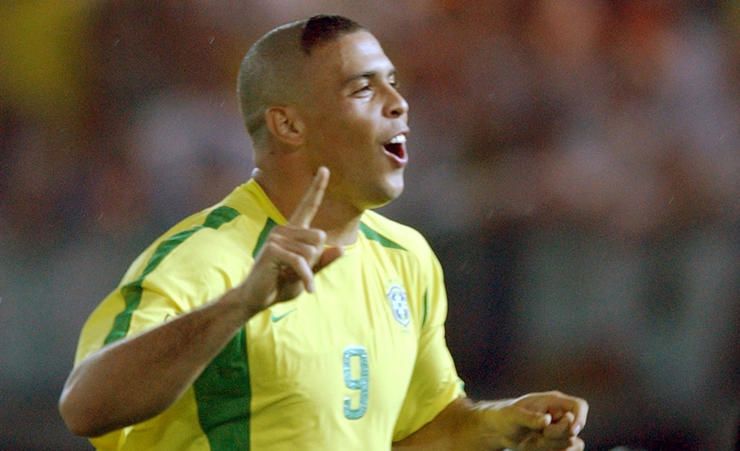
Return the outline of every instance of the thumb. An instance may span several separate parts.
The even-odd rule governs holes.
[[[343,255],[343,249],[340,247],[327,247],[323,252],[314,268],[314,273],[318,272],[336,260]]]

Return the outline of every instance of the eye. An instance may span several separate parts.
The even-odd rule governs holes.
[[[364,96],[370,94],[372,91],[372,87],[368,84],[366,84],[361,86],[353,91],[353,95],[360,96]]]

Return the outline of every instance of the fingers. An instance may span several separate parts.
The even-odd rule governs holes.
[[[314,292],[313,272],[306,260],[302,255],[284,248],[273,242],[265,245],[264,249],[265,253],[273,262],[278,273],[279,278],[289,282],[296,278],[302,281],[305,289],[310,292]]]
[[[541,393],[533,393],[522,397],[517,400],[517,404],[524,408],[536,411],[552,413],[556,420],[563,415],[559,412],[571,412],[574,418],[570,425],[569,432],[573,435],[578,435],[585,425],[588,413],[588,405],[586,401],[582,399],[564,394],[556,391]]]
[[[582,431],[586,424],[589,407],[587,402],[585,400],[578,398],[574,398],[576,402],[576,407],[572,411],[575,417],[573,421],[571,426],[570,431],[573,435],[578,435]]]
[[[565,450],[570,451],[574,443],[570,438],[562,439],[547,439],[536,433],[531,433],[523,440],[522,440],[517,449],[523,450],[542,451],[546,450],[551,451],[561,451]]]
[[[318,229],[299,228],[289,225],[284,226],[276,226],[271,233],[265,245],[264,252],[270,252],[266,256],[279,271],[280,280],[284,283],[291,283],[300,279],[303,283],[305,289],[310,292],[314,292],[314,285],[313,278],[316,273],[343,255],[343,249],[336,247],[325,248],[326,233]]]
[[[571,437],[572,435],[570,430],[575,417],[571,412],[567,412],[556,422],[551,424],[544,428],[543,432],[543,436],[548,439],[558,439]]]
[[[570,412],[566,412],[561,416],[560,420],[547,425],[542,431],[531,431],[522,442],[522,448],[527,449],[569,451],[576,451],[584,449],[584,445],[581,439],[571,434],[570,429],[575,416]]]
[[[283,226],[278,226],[274,234],[270,237],[271,241],[292,252],[299,254],[304,258],[310,267],[314,266],[322,253],[326,235],[323,231],[316,229],[302,229]]]
[[[513,448],[525,451],[535,450],[540,451],[548,450],[555,451],[580,451],[584,449],[584,442],[572,432],[577,415],[565,406],[572,406],[570,401],[563,402],[561,398],[573,398],[558,392],[548,392],[546,393],[532,393],[513,400],[480,404],[488,414],[484,418],[484,427],[496,431],[501,438],[501,444],[509,448]],[[581,403],[575,402],[574,410],[583,409]]]
[[[511,418],[512,422],[527,429],[536,430],[541,430],[550,424],[552,420],[551,415],[529,410],[516,406],[512,406],[511,411]]]
[[[314,292],[313,274],[341,256],[341,250],[337,251],[326,252],[323,248],[326,237],[325,232],[317,229],[310,229],[310,225],[319,209],[328,183],[330,173],[326,167],[321,166],[317,171],[309,187],[285,226],[273,231],[274,241],[293,255],[301,257],[303,261],[299,263],[292,260],[285,262],[303,282],[305,289],[309,292]],[[283,279],[290,282],[290,274],[285,274]]]
[[[545,449],[550,449],[560,451],[583,451],[585,448],[585,444],[581,438],[575,437],[570,437],[569,439],[561,441],[553,442],[545,442]]]
[[[305,289],[309,292],[314,292],[314,267],[319,261],[324,251],[323,247],[326,237],[325,232],[315,229],[307,229],[288,226],[278,226],[272,232],[267,242],[272,246],[270,250],[274,264],[281,269],[279,276],[283,282],[290,283],[297,279],[302,281]]]
[[[317,171],[307,191],[297,207],[289,219],[288,223],[297,227],[308,228],[315,216],[321,204],[323,197],[329,178],[329,170],[322,165]]]
[[[567,449],[567,451],[581,451],[585,450],[585,444],[583,440],[581,438],[577,437],[573,437],[571,440],[572,444],[571,444],[570,448]]]
[[[568,432],[573,435],[578,435],[585,425],[588,413],[588,405],[585,400],[558,392],[550,392],[555,398],[552,405],[554,409],[562,409],[568,417],[570,422]]]
[[[303,290],[314,292],[314,273],[334,261],[343,254],[341,249],[325,249],[326,234],[323,230],[309,228],[322,202],[329,178],[329,170],[325,167],[319,167],[309,187],[290,218],[286,225],[274,227],[270,232],[264,245],[256,256],[252,270],[240,287],[248,304],[258,311],[267,307],[272,303],[290,300],[300,295]]]

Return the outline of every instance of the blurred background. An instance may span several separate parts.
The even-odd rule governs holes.
[[[589,449],[734,450],[740,415],[740,286],[740,8],[736,1],[474,0],[350,1],[6,1],[0,3],[0,450],[84,450],[90,445],[66,432],[55,405],[71,365],[79,331],[87,315],[117,283],[132,259],[176,220],[218,201],[251,174],[251,147],[240,120],[234,90],[239,61],[253,41],[274,26],[321,12],[345,14],[374,31],[399,70],[402,90],[411,105],[410,164],[405,195],[382,212],[425,233],[445,267],[449,295],[448,342],[471,397],[496,398],[555,388],[587,398],[592,408],[584,435]]]

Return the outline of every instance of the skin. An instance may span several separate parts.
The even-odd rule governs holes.
[[[369,32],[357,31],[315,48],[305,64],[305,98],[294,103],[272,106],[265,111],[265,123],[269,133],[254,155],[258,168],[255,177],[277,207],[290,219],[287,224],[273,228],[244,282],[208,304],[142,334],[105,347],[82,361],[70,374],[60,400],[60,411],[70,430],[79,435],[95,436],[153,417],[166,409],[188,388],[206,366],[248,319],[274,303],[295,298],[304,290],[313,291],[313,276],[342,255],[341,247],[356,240],[360,216],[365,209],[382,205],[396,198],[403,189],[403,164],[385,151],[382,145],[395,135],[407,132],[408,104],[395,88],[395,69],[376,40]],[[462,398],[453,402],[432,421],[402,441],[393,444],[393,450],[484,450],[510,448],[526,450],[582,450],[584,445],[577,436],[585,424],[589,406],[583,400],[557,392],[532,393],[516,399],[478,403]],[[148,383],[128,384],[129,380],[142,380]]]
[[[429,423],[404,440],[393,444],[393,451],[497,450],[502,449],[533,450],[566,450],[571,451],[584,449],[584,443],[577,435],[585,424],[588,406],[583,400],[554,391],[542,393],[531,393],[516,399],[496,401],[484,401],[475,403],[468,399],[458,399],[448,406]]]
[[[330,168],[332,176],[315,225],[328,233],[330,244],[341,245],[355,242],[360,215],[365,209],[381,206],[396,198],[403,191],[403,168],[386,155],[382,145],[399,133],[407,133],[408,104],[395,87],[395,69],[371,33],[360,31],[314,49],[305,69],[306,96],[289,106],[269,108],[266,113],[266,122],[270,133],[266,151],[257,150],[255,157],[259,171],[255,177],[271,199],[282,211],[290,211],[302,194],[304,188],[319,166]],[[284,183],[285,179],[295,181],[288,186]]]

